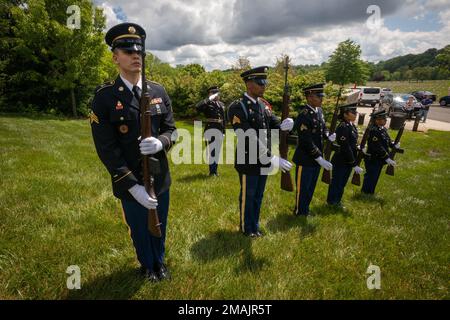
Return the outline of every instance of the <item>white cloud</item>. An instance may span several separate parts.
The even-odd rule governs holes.
[[[106,18],[106,25],[107,29],[111,28],[113,26],[122,22],[117,17],[114,11],[113,10],[113,6],[112,6],[105,2],[104,2],[97,6],[103,9],[103,13],[105,14]]]
[[[369,16],[360,1],[349,0],[339,1],[340,6],[327,7],[331,0],[322,0],[314,2],[304,1],[299,6],[298,1],[284,0],[280,3],[266,0],[259,0],[250,7],[247,0],[217,0],[213,2],[198,0],[183,1],[179,0],[155,0],[150,2],[142,0],[129,2],[110,0],[102,3],[107,19],[108,27],[120,22],[114,14],[113,8],[121,7],[130,21],[140,24],[147,30],[148,36],[147,48],[163,60],[173,65],[179,64],[198,63],[204,65],[208,70],[229,68],[241,56],[247,56],[253,65],[273,65],[277,56],[285,53],[290,55],[295,64],[319,64],[326,61],[339,42],[349,38],[359,43],[362,49],[363,58],[372,61],[384,60],[399,55],[422,52],[430,48],[440,48],[450,43],[450,9],[447,0],[406,0],[400,8],[384,1],[367,1],[380,4],[382,16],[421,17],[430,10],[436,13],[439,18],[441,29],[437,31],[414,31],[390,30],[383,23],[377,30],[370,30],[365,23]],[[285,4],[284,10],[278,6]],[[342,14],[337,18],[332,15]]]

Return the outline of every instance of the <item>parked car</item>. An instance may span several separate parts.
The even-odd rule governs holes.
[[[381,100],[385,95],[394,93],[392,91],[392,89],[388,88],[382,88],[381,91],[380,96]]]
[[[420,101],[422,101],[426,96],[430,96],[434,103],[437,99],[436,94],[433,93],[428,91],[415,91],[410,94],[414,96],[414,97]]]
[[[449,106],[450,104],[450,96],[443,96],[445,97],[441,97],[439,101],[440,106],[444,106],[442,107]]]
[[[402,93],[397,93],[390,95],[386,96],[383,100],[383,105],[385,105],[389,115],[394,112],[398,112],[407,113],[409,119],[413,117],[413,116],[417,116],[421,114],[423,106],[413,95]],[[408,101],[412,101],[409,105]]]
[[[377,104],[380,102],[381,96],[381,88],[379,87],[356,87],[355,90],[359,90],[361,91],[359,99],[359,104],[362,105],[369,105],[373,108]]]

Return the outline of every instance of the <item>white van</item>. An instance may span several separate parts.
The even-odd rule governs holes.
[[[359,104],[362,105],[369,105],[373,108],[377,104],[380,102],[381,96],[381,87],[356,87],[355,89],[361,90],[360,91]]]

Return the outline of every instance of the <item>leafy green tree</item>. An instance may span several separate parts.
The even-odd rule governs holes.
[[[77,106],[75,92],[77,89],[80,97],[87,93],[81,88],[90,88],[90,90],[102,80],[98,71],[105,48],[102,30],[105,25],[105,19],[100,10],[96,8],[94,9],[91,1],[85,0],[60,0],[46,5],[51,16],[49,30],[49,34],[50,42],[54,44],[49,48],[49,52],[54,58],[50,65],[50,71],[49,84],[56,92],[70,92],[71,108],[73,116],[77,117]],[[78,5],[81,10],[81,21],[79,29],[69,29],[66,24],[67,20],[66,8],[73,4]],[[83,113],[87,113],[87,108],[84,108]]]
[[[347,84],[354,83],[364,84],[368,77],[368,71],[366,65],[360,58],[361,54],[361,50],[359,45],[349,39],[340,43],[337,48],[330,57],[326,70],[326,79],[342,87]]]
[[[77,116],[79,112],[85,114],[95,86],[101,83],[102,79],[105,74],[102,70],[106,47],[103,42],[103,36],[102,32],[105,21],[103,14],[99,9],[95,9],[91,1],[87,0],[70,1],[66,0],[55,1],[45,0],[30,0],[19,4],[15,3],[9,7],[9,18],[12,22],[11,36],[14,40],[10,48],[11,56],[7,72],[9,83],[7,90],[2,90],[5,96],[6,109],[12,111],[20,111],[31,110],[70,114]],[[67,8],[72,5],[77,5],[80,9],[80,28],[72,29],[67,26],[68,17]]]
[[[438,65],[440,69],[444,71],[443,73],[445,73],[448,75],[450,74],[449,69],[450,71],[450,45],[449,45],[442,49],[441,53],[436,56],[436,60]]]
[[[240,56],[232,67],[232,70],[238,71],[242,72],[248,70],[252,68],[250,62],[250,61],[247,57],[243,56]]]
[[[191,76],[195,78],[199,76],[204,73],[205,73],[205,71],[204,67],[199,64],[189,64],[181,67],[181,70]]]

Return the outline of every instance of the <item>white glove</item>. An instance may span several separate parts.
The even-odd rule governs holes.
[[[212,101],[216,99],[219,95],[218,91],[217,93],[213,94],[214,95],[209,96],[209,100]]]
[[[294,122],[292,118],[287,118],[281,123],[280,128],[283,131],[288,131],[288,132],[292,130],[294,125]]]
[[[146,191],[144,186],[137,184],[136,184],[128,190],[133,197],[143,206],[148,209],[156,209],[158,204],[157,199],[154,199],[150,197]]]
[[[290,171],[292,168],[292,164],[288,161],[284,159],[277,156],[273,156],[270,161],[273,166],[274,167],[279,168],[284,172]]]
[[[321,157],[319,157],[314,160],[319,163],[320,166],[324,168],[324,169],[328,171],[332,170],[333,165],[332,164]]]
[[[355,173],[359,175],[362,173],[363,173],[364,170],[360,167],[358,166],[354,166],[356,167],[353,167]]]
[[[336,139],[336,134],[334,133],[328,136],[329,141],[334,142]]]
[[[393,146],[397,149],[400,149],[400,142],[395,145]]]
[[[152,137],[142,140],[139,145],[141,153],[141,154],[146,155],[150,155],[155,154],[162,150],[163,148],[162,143],[159,139]]]
[[[385,160],[386,163],[391,166],[396,166],[396,162],[393,160],[389,158]]]

